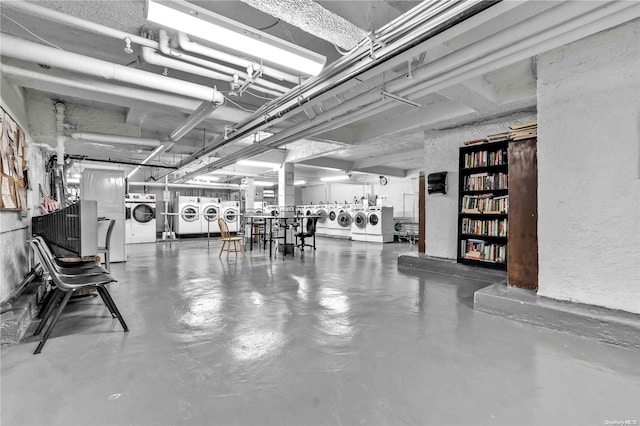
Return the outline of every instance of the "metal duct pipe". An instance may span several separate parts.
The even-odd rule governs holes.
[[[185,33],[178,32],[178,43],[181,49],[188,52],[194,53],[246,68],[250,66],[260,65],[254,61],[245,59],[220,51],[213,49],[191,41]],[[267,66],[261,66],[264,74],[281,81],[287,81],[296,84],[300,84],[300,78],[296,76],[283,72]]]
[[[91,80],[81,76],[66,78],[62,76],[57,76],[47,73],[23,68],[10,64],[5,61],[2,65],[2,73],[10,81],[18,85],[44,91],[50,91],[50,84],[67,88],[67,95],[80,96],[86,91],[104,95],[109,99],[117,97],[129,100],[129,106],[138,106],[142,108],[149,108],[149,103],[174,108],[178,110],[191,113],[201,104],[198,100],[181,96],[139,88],[120,86],[99,81]],[[216,110],[216,119],[231,122],[236,122],[250,114],[242,110],[224,106]],[[112,103],[118,103],[115,99]]]
[[[3,33],[0,36],[0,51],[2,55],[31,62],[42,63],[70,71],[99,77],[109,80],[114,80],[186,96],[210,102],[216,102],[223,99],[223,95],[213,88],[169,77],[158,75],[148,72],[69,52],[32,42]]]
[[[164,29],[159,29],[159,39],[160,51],[165,55],[195,64],[205,68],[227,74],[231,76],[236,75],[245,80],[249,77],[245,70],[239,70],[223,65],[207,60],[192,56],[170,47],[168,34]],[[275,96],[279,96],[288,91],[289,88],[273,83],[262,78],[257,78],[251,87],[264,93],[272,94]],[[278,94],[273,94],[274,90]]]
[[[240,189],[240,184],[214,184],[216,183],[208,184],[189,184],[185,183],[181,184],[171,183],[166,184],[161,182],[128,182],[129,186],[157,187],[163,187],[167,186],[170,188],[179,188],[216,189]]]
[[[157,147],[161,144],[161,140],[125,136],[86,132],[76,132],[69,135],[75,140],[82,140],[91,142],[95,142],[111,144],[126,144],[148,146]]]
[[[54,106],[55,106],[56,127],[57,153],[57,165],[61,168],[64,164],[64,144],[65,140],[64,131],[65,104],[61,102],[57,102]],[[62,199],[60,197],[59,201]]]

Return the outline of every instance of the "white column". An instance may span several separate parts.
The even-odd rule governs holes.
[[[247,177],[246,180],[245,203],[245,211],[254,209],[255,193],[254,177]]]
[[[284,163],[282,167],[279,169],[278,182],[278,200],[280,207],[287,207],[295,205],[295,193],[294,180],[295,176],[294,171],[294,163]]]

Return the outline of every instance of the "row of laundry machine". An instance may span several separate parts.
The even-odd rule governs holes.
[[[240,206],[238,201],[222,201],[218,198],[206,197],[196,197],[180,196],[175,199],[174,205],[173,226],[173,231],[178,235],[194,235],[212,233],[210,234],[220,233],[218,220],[222,218],[231,232],[237,232],[240,226]]]
[[[358,241],[385,243],[394,241],[394,232],[393,207],[379,206],[363,206],[359,204],[352,204],[344,205],[331,204],[327,205],[306,205],[298,206],[298,215],[319,215],[315,234],[333,237],[350,239]]]

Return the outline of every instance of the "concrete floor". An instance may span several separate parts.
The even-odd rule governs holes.
[[[633,351],[472,311],[473,292],[490,283],[466,278],[397,270],[396,255],[416,248],[405,243],[380,245],[320,238],[316,253],[305,251],[304,257],[270,259],[258,250],[241,257],[219,260],[217,240],[208,251],[206,241],[181,241],[171,245],[151,244],[132,246],[127,264],[114,264],[112,272],[119,281],[111,291],[131,330],[126,335],[97,298],[84,298],[70,304],[41,355],[31,355],[37,344],[33,338],[1,349],[1,424],[6,425],[399,425],[507,424],[512,425],[602,425],[611,420],[640,420],[640,353]]]

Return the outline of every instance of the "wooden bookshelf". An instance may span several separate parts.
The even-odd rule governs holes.
[[[508,141],[503,141],[469,145],[460,148],[459,169],[458,240],[458,252],[457,259],[459,263],[489,268],[507,270],[508,234],[509,230],[508,219],[509,200],[508,157]]]

